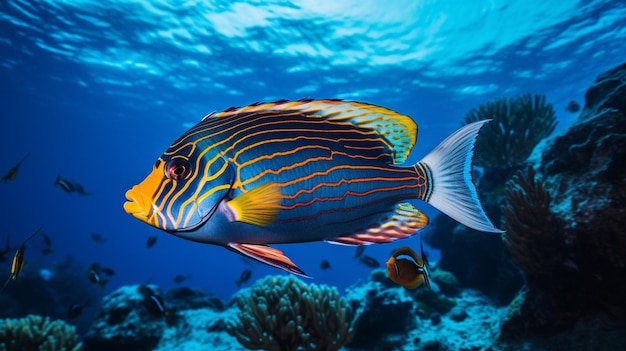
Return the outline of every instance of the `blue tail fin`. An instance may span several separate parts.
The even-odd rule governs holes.
[[[450,217],[467,226],[476,230],[486,232],[500,233],[504,232],[493,225],[482,208],[471,174],[474,147],[479,130],[489,119],[469,124],[461,128],[447,138],[419,162],[421,164],[430,170],[432,181],[432,186],[427,202]]]

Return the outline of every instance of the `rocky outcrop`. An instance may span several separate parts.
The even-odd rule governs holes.
[[[550,334],[569,329],[583,320],[599,318],[606,321],[626,320],[626,285],[622,283],[626,273],[626,170],[623,163],[626,158],[626,63],[600,76],[587,93],[585,106],[579,118],[564,132],[549,142],[544,150],[539,170],[541,187],[547,189],[550,195],[549,210],[544,216],[552,218],[544,223],[554,223],[557,227],[545,229],[552,234],[550,250],[541,250],[546,241],[542,236],[530,233],[526,237],[522,223],[512,225],[519,238],[525,238],[527,254],[535,257],[531,261],[551,262],[540,270],[525,268],[527,286],[510,306],[510,311],[502,326],[502,336],[504,340],[540,334]]]
[[[167,326],[165,319],[152,316],[144,304],[145,296],[139,291],[140,285],[122,287],[104,298],[101,309],[84,340],[84,351],[106,351],[110,350],[123,351],[149,351],[155,348]],[[155,286],[149,286],[155,293],[160,294],[159,289]]]

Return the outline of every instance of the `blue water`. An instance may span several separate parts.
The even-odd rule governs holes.
[[[0,3],[0,142],[2,175],[30,151],[15,181],[0,184],[0,247],[9,231],[13,245],[40,226],[53,238],[52,255],[40,255],[41,239],[28,244],[26,270],[52,269],[69,255],[86,268],[94,261],[117,270],[105,293],[125,284],[143,283],[149,280],[166,290],[177,285],[171,281],[176,274],[192,274],[192,279],[184,284],[205,289],[226,300],[238,289],[234,282],[247,266],[239,256],[222,248],[185,241],[155,229],[127,215],[122,208],[125,191],[145,177],[158,157],[178,136],[208,113],[260,101],[309,97],[357,100],[382,105],[412,116],[419,125],[419,139],[408,162],[416,162],[458,127],[467,110],[491,99],[528,93],[545,94],[558,112],[557,134],[577,117],[563,109],[571,99],[584,103],[584,92],[597,75],[625,61],[626,46],[626,7],[623,1],[487,0],[471,1],[293,1],[210,1],[27,1],[5,0]],[[331,284],[343,289],[368,275],[371,270],[353,259],[354,249],[322,243],[277,245],[317,283]],[[384,263],[392,249],[405,245],[419,247],[419,237],[395,243],[368,247],[366,253]],[[85,197],[65,193],[53,184],[58,174],[82,184],[91,195]],[[254,263],[252,280],[281,271]],[[96,244],[89,235],[98,231],[108,242]],[[154,248],[145,248],[148,235],[159,236]],[[319,267],[322,258],[331,261],[332,268],[323,272]],[[429,216],[438,212],[422,204]]]

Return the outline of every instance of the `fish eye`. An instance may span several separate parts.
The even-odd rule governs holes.
[[[177,158],[169,161],[166,165],[165,170],[165,174],[169,179],[178,180],[185,180],[190,176],[191,172],[191,164],[186,159]]]

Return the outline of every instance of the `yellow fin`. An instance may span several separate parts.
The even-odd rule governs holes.
[[[243,194],[227,202],[234,216],[234,220],[258,226],[266,226],[272,222],[278,214],[281,197],[281,193],[279,187],[272,183],[267,183],[258,186]]]
[[[405,162],[417,140],[418,125],[410,117],[380,106],[363,103],[338,101],[331,100],[323,112],[326,117],[330,120],[347,120],[360,127],[373,130],[382,138],[392,151],[394,165]]]

